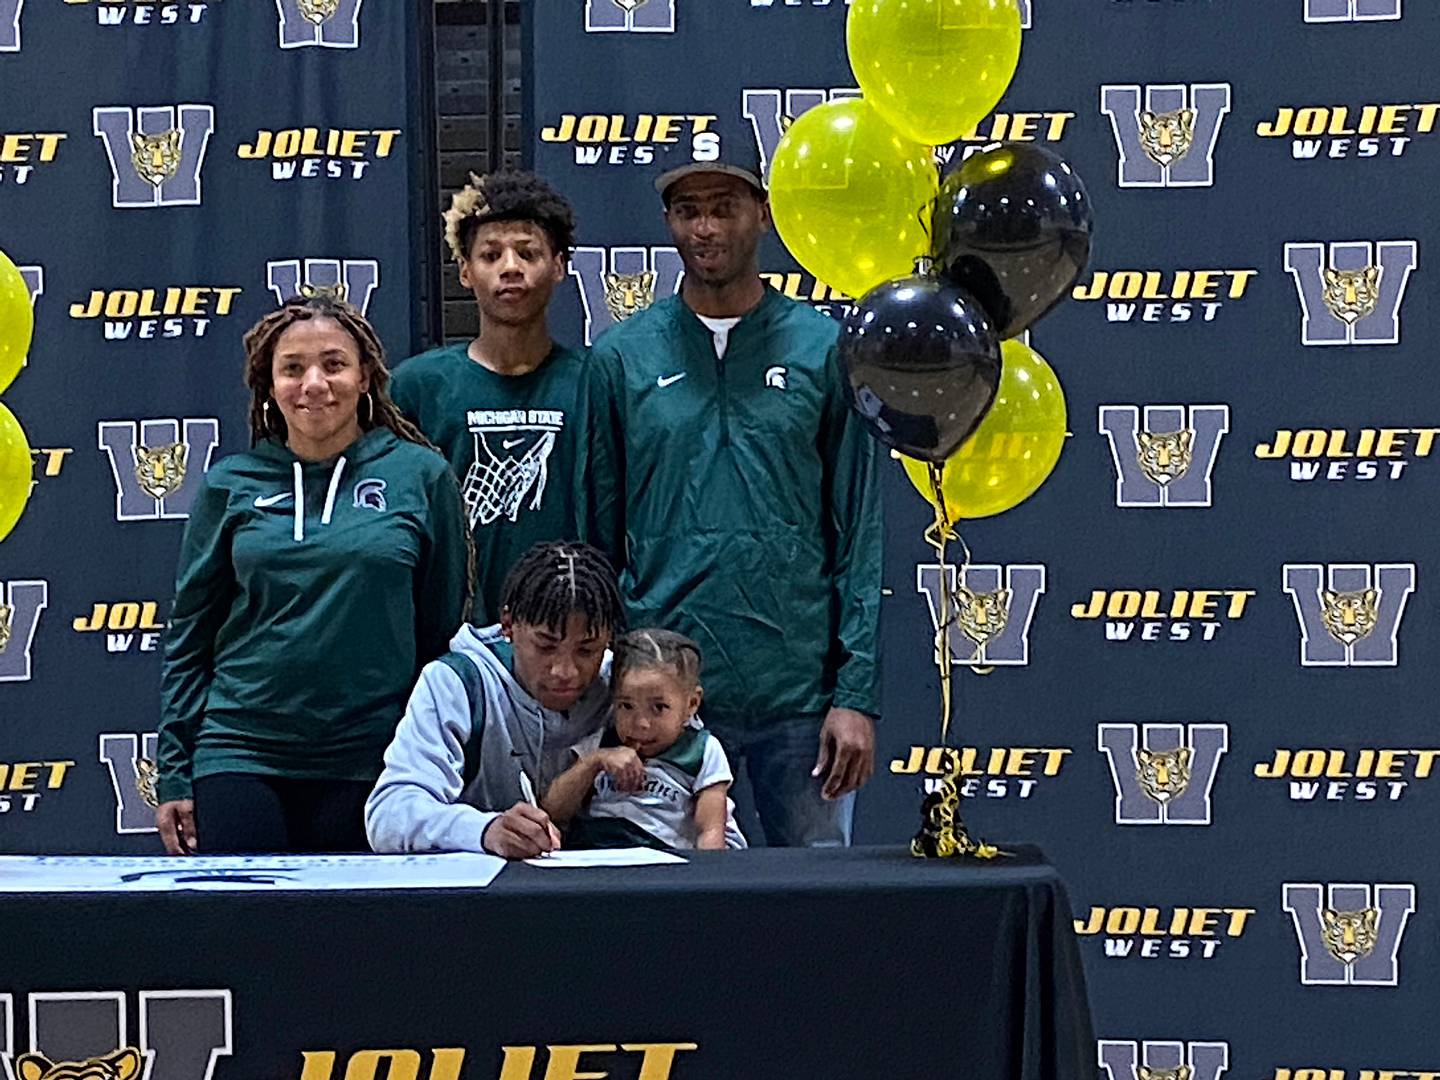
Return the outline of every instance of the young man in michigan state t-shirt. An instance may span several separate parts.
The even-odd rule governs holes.
[[[546,314],[554,288],[564,279],[574,225],[570,204],[539,177],[527,172],[505,171],[476,178],[454,197],[445,217],[447,243],[458,264],[461,284],[473,292],[480,312],[480,333],[472,342],[437,348],[398,365],[390,389],[395,403],[445,455],[458,475],[475,544],[477,580],[473,622],[482,626],[498,621],[500,591],[507,569],[536,542],[576,537],[576,442],[581,433],[579,406],[582,356],[551,341]]]

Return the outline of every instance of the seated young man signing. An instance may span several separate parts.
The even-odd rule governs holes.
[[[424,668],[384,759],[384,769],[365,806],[365,825],[372,849],[382,853],[452,851],[486,852],[509,858],[529,858],[558,848],[561,838],[537,800],[572,763],[571,747],[604,727],[609,705],[605,660],[613,634],[624,626],[615,573],[599,551],[579,543],[545,542],[530,548],[509,572],[503,586],[501,622],[488,628],[462,627],[450,644],[452,651]]]

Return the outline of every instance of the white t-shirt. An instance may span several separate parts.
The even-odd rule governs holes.
[[[667,846],[682,849],[695,849],[698,834],[694,814],[697,793],[715,784],[733,782],[733,775],[720,741],[703,728],[687,727],[675,745],[661,754],[645,761],[645,783],[639,792],[628,793],[615,790],[609,775],[602,772],[596,779],[588,806],[580,814],[593,819],[614,818],[626,820]],[[733,817],[733,801],[727,799],[727,847],[747,847]],[[598,732],[573,747],[577,757],[600,748],[605,732]]]
[[[717,358],[724,359],[728,346],[728,339],[731,331],[741,321],[741,317],[719,318],[712,318],[697,314],[697,318],[711,330],[714,340],[714,344]]]

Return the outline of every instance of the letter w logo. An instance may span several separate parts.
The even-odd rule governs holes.
[[[324,4],[309,3],[307,12],[298,0],[275,0],[279,16],[279,46],[283,49],[294,49],[312,47],[355,49],[359,47],[359,19],[362,0],[335,0],[329,14],[323,14]]]
[[[617,32],[652,33],[674,33],[676,28],[675,0],[585,0],[585,32],[590,33]]]
[[[8,582],[0,581],[0,682],[15,682],[28,681],[32,674],[32,648],[41,613],[48,605],[48,583],[43,580],[17,580]]]
[[[1416,565],[1412,564],[1286,564],[1283,569],[1283,588],[1292,597],[1301,629],[1301,665],[1308,667],[1396,666],[1398,662],[1398,630],[1409,596],[1416,588]]]
[[[1296,243],[1284,245],[1285,268],[1294,278],[1303,312],[1302,343],[1308,346],[1339,345],[1394,345],[1400,343],[1400,310],[1411,272],[1418,266],[1418,242],[1397,240],[1380,242]],[[1368,272],[1371,276],[1357,280],[1355,275]]]
[[[92,1062],[125,1047],[137,1047],[148,1065],[144,1072],[145,1080],[211,1080],[219,1057],[232,1055],[232,1000],[230,990],[143,990],[138,992],[139,1040],[133,1040],[127,1020],[127,998],[124,991],[32,992],[21,1006],[29,1015],[29,1049],[53,1062]],[[0,1076],[20,1076],[13,1065],[19,1051],[15,1038],[17,1016],[13,994],[0,992]],[[71,1075],[112,1075],[102,1064]]]
[[[97,107],[93,110],[93,132],[105,145],[112,173],[112,203],[117,208],[141,208],[201,205],[201,169],[215,124],[214,106],[186,103],[180,105],[130,108],[125,106]],[[178,135],[178,150],[173,158],[168,142],[149,146],[147,141],[173,133]],[[136,160],[145,162],[150,175],[142,175]]]
[[[25,0],[0,0],[0,52],[18,52],[20,48],[20,15]]]
[[[1286,883],[1283,892],[1283,907],[1292,917],[1301,950],[1300,981],[1305,985],[1328,985],[1395,986],[1399,983],[1398,955],[1408,918],[1416,906],[1416,888],[1408,884],[1352,884]],[[1361,928],[1345,935],[1343,924],[1361,922]],[[1327,935],[1327,925],[1335,927]]]
[[[45,289],[44,282],[44,272],[42,267],[37,265],[18,266],[22,279],[25,283],[30,300],[33,307],[38,297],[44,294]],[[21,363],[28,364],[28,355]]]
[[[1098,729],[1098,749],[1106,754],[1116,791],[1115,820],[1118,825],[1210,825],[1212,821],[1212,790],[1223,755],[1228,751],[1228,726],[1223,724],[1145,724],[1143,730],[1131,723],[1101,724]],[[1166,758],[1163,774],[1159,767],[1141,765],[1141,753]]]
[[[267,284],[281,304],[301,294],[302,288],[306,286],[332,290],[342,285],[342,297],[364,315],[379,284],[379,261],[359,259],[307,258],[271,261],[267,263]]]
[[[1307,23],[1378,21],[1398,20],[1402,18],[1402,0],[1304,0],[1304,18]]]
[[[1098,1044],[1099,1063],[1111,1080],[1139,1080],[1141,1069],[1171,1073],[1188,1066],[1191,1080],[1218,1080],[1228,1068],[1229,1044],[1222,1042],[1136,1041],[1102,1040]]]
[[[1229,430],[1229,408],[1225,405],[1150,405],[1143,408],[1144,422],[1141,426],[1141,407],[1133,405],[1102,405],[1099,409],[1099,432],[1108,438],[1117,476],[1116,505],[1120,507],[1208,507],[1212,505],[1212,476],[1221,439]]]
[[[817,105],[833,100],[860,96],[859,88],[837,88],[832,90],[812,89],[745,89],[742,94],[743,114],[750,122],[757,141],[763,178],[768,178],[769,165],[788,123]]]
[[[954,598],[960,610],[953,614],[950,646],[953,661],[958,664],[992,666],[1023,666],[1029,663],[1029,634],[1039,598],[1046,590],[1046,568],[1039,564],[989,565],[971,564],[964,567],[961,585],[970,595],[961,594]],[[927,597],[933,626],[939,630],[941,603],[939,564],[919,564],[917,568],[917,591]],[[946,564],[945,570],[953,588],[955,581],[955,566]]]
[[[1119,186],[1123,188],[1176,188],[1213,186],[1215,177],[1214,154],[1224,116],[1231,110],[1231,84],[1105,85],[1101,87],[1100,111],[1109,117],[1119,152]],[[1144,138],[1147,130],[1163,131],[1162,141]]]
[[[571,254],[569,273],[577,282],[584,315],[584,342],[589,345],[614,324],[659,301],[674,295],[683,276],[683,262],[674,247],[576,247]]]

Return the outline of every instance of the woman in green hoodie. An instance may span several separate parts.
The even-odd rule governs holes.
[[[224,458],[207,472],[184,532],[162,677],[157,826],[171,854],[367,850],[362,810],[420,667],[444,653],[465,617],[473,590],[468,530],[456,481],[444,460],[400,414],[388,397],[384,349],[358,310],[326,291],[310,291],[262,319],[245,337],[253,450]]]

